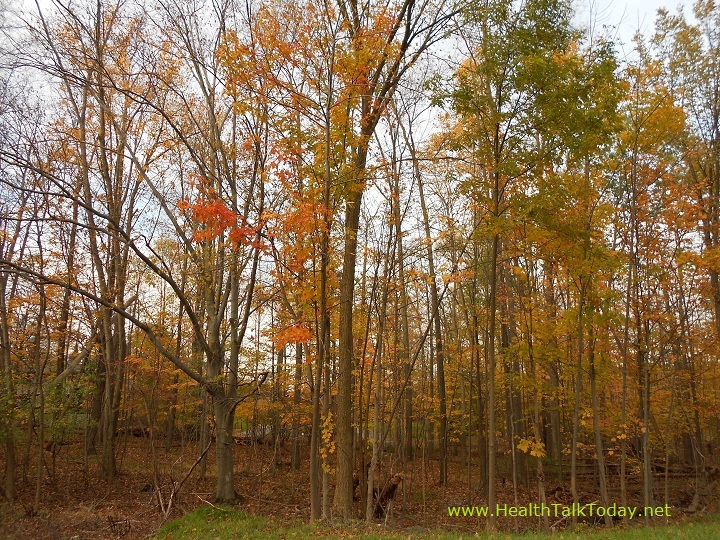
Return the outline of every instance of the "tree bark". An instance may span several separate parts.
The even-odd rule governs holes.
[[[606,509],[610,505],[607,483],[606,469],[604,455],[604,449],[600,427],[600,410],[597,391],[595,361],[595,341],[593,327],[593,322],[591,319],[590,324],[588,349],[589,371],[591,387],[591,404],[593,412],[593,427],[595,443],[595,452],[597,456],[597,466],[601,499],[601,503]],[[612,527],[612,518],[606,513],[604,517],[605,527]]]
[[[221,395],[215,395],[212,400],[216,426],[216,446],[217,480],[214,500],[218,503],[227,504],[233,504],[237,502],[238,496],[235,490],[234,481],[233,442],[232,436],[234,421],[234,407],[230,408],[227,404],[228,400]]]
[[[337,392],[336,440],[337,456],[337,467],[334,505],[337,516],[342,519],[352,518],[353,494],[354,490],[352,475],[354,467],[352,442],[353,438],[352,418],[354,353],[353,312],[356,262],[357,258],[357,236],[364,188],[356,185],[351,188],[354,192],[346,198],[346,213],[344,229],[343,267],[339,293],[339,346]],[[358,149],[355,169],[359,175],[365,172],[366,148]],[[362,178],[357,182],[365,182]]]

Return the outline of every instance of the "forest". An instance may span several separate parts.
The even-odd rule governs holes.
[[[701,0],[681,11],[658,10],[650,31],[622,44],[609,26],[579,23],[570,0],[92,0],[5,1],[0,8],[0,522],[37,519],[129,496],[140,502],[133,518],[127,500],[85,527],[92,538],[150,534],[138,522],[160,523],[204,504],[227,504],[273,514],[285,508],[304,521],[450,523],[475,530],[545,530],[578,527],[583,515],[452,518],[451,506],[583,505],[667,508],[633,521],[650,523],[720,511],[720,4]],[[609,528],[628,521],[605,514],[589,525]]]

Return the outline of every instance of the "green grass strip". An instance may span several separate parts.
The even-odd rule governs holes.
[[[489,535],[482,530],[476,533],[429,530],[423,531],[417,527],[405,530],[400,529],[392,530],[379,525],[371,525],[361,522],[333,525],[277,522],[271,518],[250,515],[245,512],[226,507],[208,507],[199,509],[162,527],[155,536],[155,540],[207,540],[248,539],[264,540],[277,539],[301,539],[316,540],[322,538],[353,538],[371,540],[395,540],[411,538],[447,540],[477,538],[491,540],[542,540],[550,538],[561,540],[643,540],[647,539],[658,540],[705,540],[720,539],[720,516],[706,517],[668,526],[645,527],[636,525],[625,528],[620,527],[610,530],[592,530],[582,525],[574,532],[512,534],[508,533],[497,533]]]

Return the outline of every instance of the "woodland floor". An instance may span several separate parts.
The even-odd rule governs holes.
[[[142,539],[155,534],[164,521],[153,484],[153,461],[149,441],[141,437],[121,437],[118,441],[120,473],[111,486],[101,478],[96,457],[91,455],[85,467],[82,443],[63,446],[56,457],[55,479],[51,482],[52,456],[46,452],[47,466],[43,481],[40,511],[34,516],[32,512],[36,480],[34,467],[30,466],[26,472],[19,466],[18,492],[12,508],[4,499],[0,503],[0,538],[50,540],[122,539],[129,540]],[[269,516],[280,522],[305,521],[309,520],[309,484],[306,460],[298,471],[291,469],[288,449],[262,445],[252,446],[237,445],[235,449],[237,491],[242,497],[239,507],[251,514]],[[458,456],[452,456],[448,486],[444,488],[436,484],[438,464],[436,460],[427,460],[427,479],[423,481],[422,462],[417,458],[406,476],[406,491],[398,494],[390,526],[396,530],[413,530],[417,528],[444,529],[449,531],[472,532],[484,529],[482,518],[449,517],[448,506],[483,504],[484,491],[477,482],[477,470],[468,490],[468,471]],[[199,454],[198,444],[175,445],[169,453],[164,450],[164,441],[158,441],[156,451],[160,482],[167,497],[171,483],[183,478]],[[208,475],[202,480],[197,468],[183,486],[176,506],[169,519],[174,519],[210,502],[214,486],[214,447],[208,455]],[[692,477],[679,475],[670,479],[671,523],[689,518],[680,510],[687,507],[692,497]],[[548,503],[570,504],[573,498],[552,474],[546,474]],[[498,527],[508,531],[526,531],[538,528],[538,518],[506,518],[498,518]],[[580,480],[581,501],[588,504],[599,500],[590,473]],[[517,494],[517,505],[539,502],[533,480],[530,488],[521,485]],[[508,481],[498,486],[498,501],[515,506],[515,495]],[[629,504],[640,505],[640,484],[629,482]],[[656,503],[664,505],[664,485],[660,477],[656,482]],[[704,512],[719,513],[717,497],[704,506]],[[568,521],[554,518],[550,520],[557,529],[563,529]],[[392,471],[380,470],[380,478],[388,477]],[[611,495],[611,501],[619,501],[619,497]],[[664,523],[665,519],[656,518],[656,523]],[[589,521],[585,527],[597,525]]]

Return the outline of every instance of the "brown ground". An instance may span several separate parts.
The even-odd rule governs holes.
[[[120,473],[111,485],[101,478],[96,457],[91,455],[86,468],[81,444],[64,446],[58,453],[55,480],[51,482],[52,457],[46,452],[47,468],[43,480],[40,510],[35,516],[32,511],[35,492],[35,468],[30,466],[25,477],[20,466],[16,502],[12,507],[0,498],[0,538],[50,540],[73,539],[141,539],[153,534],[163,522],[153,482],[153,466],[149,442],[145,437],[119,437],[118,446]],[[237,445],[235,451],[237,492],[242,496],[241,507],[254,514],[271,515],[281,520],[309,518],[309,484],[306,461],[300,470],[291,470],[288,449],[262,445],[252,446]],[[438,461],[428,460],[424,481],[421,460],[417,459],[405,476],[405,491],[399,490],[395,504],[393,524],[400,527],[440,527],[468,531],[476,530],[483,525],[478,518],[450,518],[447,511],[447,505],[483,504],[484,488],[478,484],[478,472],[472,471],[468,490],[468,472],[459,457],[453,457],[450,467],[450,482],[445,489],[436,484]],[[157,451],[160,479],[167,498],[171,481],[181,481],[199,454],[198,444],[175,445],[169,453],[164,450],[164,441],[159,441]],[[211,500],[214,486],[213,467],[213,447],[208,455],[208,476],[201,480],[198,468],[183,486],[177,505],[169,518],[175,518]],[[679,474],[672,479],[670,500],[676,516],[689,504],[691,478]],[[568,490],[559,488],[557,479],[548,473],[547,482],[548,502],[570,503],[572,498]],[[526,530],[538,526],[538,518],[513,519],[499,518],[499,527],[510,530]],[[522,485],[517,492],[518,504],[538,503],[534,477],[530,489]],[[514,505],[515,497],[511,485],[500,476],[498,501]],[[593,490],[593,475],[587,474],[581,482],[584,503],[600,500]],[[639,504],[639,485],[630,482],[629,489],[634,504]],[[656,501],[663,503],[664,483],[657,479]],[[394,471],[388,468],[378,474],[387,479]],[[563,528],[567,522],[551,519],[557,528]],[[390,455],[385,463],[393,462]]]

